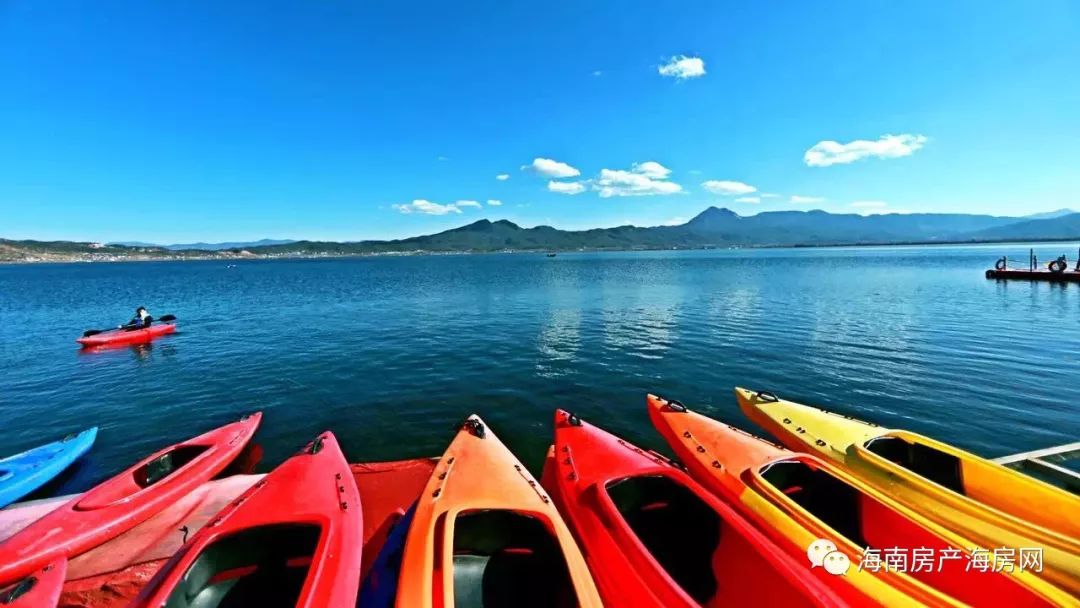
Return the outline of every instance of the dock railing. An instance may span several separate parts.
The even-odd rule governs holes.
[[[1053,481],[1071,492],[1080,494],[1080,473],[1057,464],[1080,457],[1080,441],[1069,444],[1021,453],[994,459],[994,462],[1010,468],[1034,473]]]

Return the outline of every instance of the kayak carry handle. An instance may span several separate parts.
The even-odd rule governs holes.
[[[465,430],[477,437],[484,440],[486,433],[485,426],[480,420],[469,417],[457,430]]]
[[[677,400],[666,399],[666,398],[660,396],[656,396],[664,402],[667,408],[674,412],[681,413],[686,413],[689,409],[683,404]]]

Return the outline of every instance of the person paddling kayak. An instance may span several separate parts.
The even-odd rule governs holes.
[[[153,321],[153,317],[148,312],[146,307],[138,307],[132,320],[125,325],[121,326],[121,328],[128,329],[142,329],[150,326]]]

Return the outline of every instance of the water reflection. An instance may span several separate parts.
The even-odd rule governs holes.
[[[571,370],[559,364],[573,363],[580,347],[581,310],[576,309],[560,309],[552,311],[547,321],[541,329],[537,339],[537,349],[539,356],[536,368],[538,374],[545,377],[558,377],[566,374]]]
[[[606,309],[602,311],[603,332],[605,345],[610,349],[620,351],[627,355],[645,359],[660,359],[671,347],[676,326],[677,308],[674,304],[666,306],[652,305],[630,309]]]
[[[80,357],[95,358],[114,358],[129,354],[135,362],[146,362],[151,361],[155,353],[161,357],[171,358],[176,355],[175,344],[156,344],[152,342],[144,342],[146,343],[102,345],[78,349],[76,354]]]

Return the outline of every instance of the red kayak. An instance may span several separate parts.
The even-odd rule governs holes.
[[[157,452],[118,475],[46,514],[0,544],[0,586],[25,576],[42,567],[58,554],[71,558],[121,534],[176,502],[223,470],[237,458],[255,433],[261,419],[261,413],[255,413],[235,422]]]
[[[732,509],[663,458],[645,451],[562,410],[555,413],[555,443],[544,468],[542,482],[579,540],[606,605],[623,607],[776,606],[839,606],[845,604],[812,575],[809,568],[784,554],[777,546]]]
[[[65,608],[126,608],[152,578],[154,574],[224,508],[266,475],[239,474],[208,482],[162,511],[125,533],[71,560],[59,603]],[[386,541],[388,532],[394,528],[429,480],[437,458],[420,458],[402,461],[350,464],[351,474],[362,497],[364,534],[362,556],[369,568]],[[0,511],[0,540],[11,535],[71,498],[59,497],[20,504]]]
[[[355,608],[360,581],[363,534],[361,500],[354,478],[333,434],[325,432],[222,510],[156,574],[128,608],[157,608],[163,606],[292,606],[299,608]]]
[[[87,337],[77,338],[77,342],[85,347],[96,347],[112,345],[121,345],[145,343],[164,335],[172,333],[177,329],[174,323],[163,323],[140,329],[117,329],[103,332]]]
[[[39,570],[10,585],[0,588],[0,606],[7,608],[47,608],[57,606],[59,601],[67,570],[67,561],[62,557],[46,565]]]

